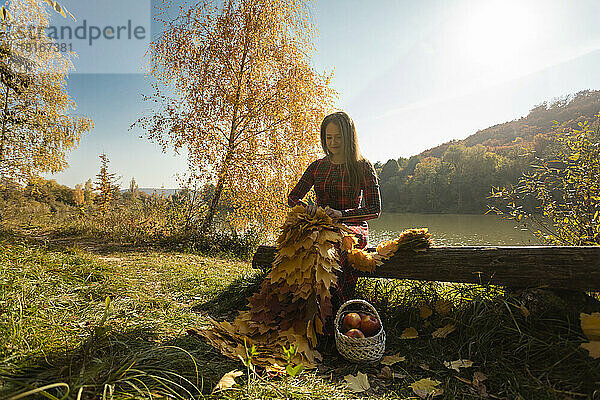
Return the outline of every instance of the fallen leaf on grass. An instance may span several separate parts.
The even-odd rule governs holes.
[[[384,365],[392,365],[399,362],[407,360],[406,359],[406,357],[402,356],[401,357],[399,352],[397,354],[389,356],[385,356],[381,359],[380,363]]]
[[[451,311],[453,306],[452,302],[442,299],[438,300],[435,304],[435,309],[439,314],[444,316],[449,315]]]
[[[367,375],[359,371],[356,376],[352,375],[348,375],[344,376],[344,380],[345,380],[349,389],[354,392],[357,393],[363,392],[371,388],[370,386]]]
[[[433,314],[433,311],[426,305],[421,305],[420,308],[420,315],[422,319],[426,319],[429,317]]]
[[[377,378],[387,380],[392,378],[393,374],[393,373],[390,367],[388,366],[384,366],[380,371],[377,376]]]
[[[589,356],[595,359],[600,358],[600,312],[596,312],[590,314],[580,313],[580,320],[581,328],[584,334],[590,342],[588,343],[582,343],[580,347],[587,350],[589,352]]]
[[[444,366],[448,367],[446,368],[457,370],[455,371],[460,372],[460,368],[468,368],[472,366],[473,362],[470,360],[462,359],[458,359],[460,360],[450,361],[452,362],[446,361],[444,362]]]
[[[402,333],[400,337],[402,339],[413,339],[418,338],[418,334],[417,330],[413,327],[408,327],[410,328],[406,328]]]
[[[484,374],[478,371],[476,371],[475,373],[474,371],[473,384],[477,386],[478,385],[482,382],[486,380],[487,380],[487,376]]]
[[[600,341],[593,341],[586,343],[582,343],[580,347],[589,351],[589,356],[595,359],[600,358]]]
[[[435,338],[445,338],[457,328],[452,324],[448,324],[443,327],[438,329],[432,333],[432,337]]]
[[[454,376],[456,379],[462,382],[470,385],[474,383],[470,380],[459,376]]]
[[[476,388],[477,392],[480,397],[485,398],[490,397],[487,391],[486,385],[482,383],[483,381],[487,380],[487,376],[482,373],[477,371],[478,372],[474,372],[473,380],[472,385]]]
[[[213,394],[217,391],[221,391],[229,389],[231,389],[236,382],[235,383],[235,378],[240,376],[243,374],[241,371],[235,370],[227,373],[222,377],[212,391]]]
[[[479,372],[474,372],[473,380],[472,381],[468,379],[458,376],[453,376],[458,380],[472,386],[471,390],[475,391],[482,398],[495,397],[488,394],[486,386],[482,382],[488,379],[483,373]]]
[[[410,385],[411,388],[416,395],[424,399],[434,397],[443,394],[443,389],[436,388],[440,383],[439,381],[433,380],[429,378],[425,378],[415,382]]]
[[[600,312],[596,312],[591,314],[580,313],[580,318],[581,328],[583,332],[589,341],[600,341]]]

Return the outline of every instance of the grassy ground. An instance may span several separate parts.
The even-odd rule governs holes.
[[[203,397],[247,399],[277,398],[330,399],[358,397],[384,399],[416,397],[409,385],[422,378],[434,378],[445,392],[438,398],[459,399],[492,398],[555,399],[600,398],[600,360],[593,360],[579,346],[584,339],[579,325],[578,312],[559,297],[546,293],[508,295],[497,288],[379,280],[360,280],[360,296],[372,302],[380,311],[388,337],[386,354],[403,354],[407,359],[391,366],[392,377],[386,377],[381,365],[351,365],[338,357],[331,343],[323,342],[325,360],[318,370],[300,374],[297,378],[264,380],[244,375],[236,379],[242,384],[233,390],[210,396],[211,390],[222,375],[235,369],[245,370],[242,363],[227,359],[187,330],[204,326],[207,316],[230,319],[241,308],[264,275],[245,262],[139,247],[111,246],[63,238],[59,241],[6,231],[0,231],[0,398],[6,398],[49,385],[45,398],[199,398]],[[359,372],[368,373],[371,390],[355,395],[345,387],[343,376]],[[437,312],[424,320],[419,313],[424,302],[434,309],[438,299],[451,300],[452,308],[449,313]],[[455,371],[444,366],[444,362],[469,358],[474,366]],[[431,332],[450,323],[457,329],[444,339],[431,339]],[[400,340],[401,332],[410,326],[419,330],[419,339]],[[488,378],[477,386],[472,383],[475,371]],[[38,391],[27,398],[42,397]]]

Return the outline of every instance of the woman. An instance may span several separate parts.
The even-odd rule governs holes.
[[[367,219],[377,218],[381,212],[379,187],[376,173],[371,163],[360,155],[354,121],[344,112],[336,112],[325,117],[320,128],[321,143],[326,156],[311,163],[300,180],[288,195],[288,205],[293,207],[298,204],[304,205],[308,213],[314,215],[318,206],[324,208],[326,213],[335,220],[343,217],[343,221],[356,235],[359,240],[358,247],[365,248],[368,240],[368,228]],[[354,297],[357,278],[356,271],[349,266],[343,254],[340,260],[342,272],[338,279],[337,290],[331,291],[334,310],[347,300]],[[314,185],[317,205],[306,204],[301,200]]]

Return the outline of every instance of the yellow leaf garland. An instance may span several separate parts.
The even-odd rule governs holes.
[[[372,253],[361,249],[348,248],[351,243],[356,244],[357,241],[352,242],[348,239],[344,238],[342,241],[342,248],[346,250],[349,263],[356,269],[365,272],[374,272],[375,268],[383,264],[383,261],[390,258],[399,251],[423,251],[432,246],[431,235],[426,228],[411,228],[403,231],[397,238],[380,243],[376,248],[376,252]]]
[[[306,367],[311,367],[322,357],[316,349],[317,335],[323,333],[324,318],[332,314],[331,295],[329,290],[337,281],[336,272],[340,270],[335,244],[341,242],[344,233],[350,231],[342,225],[336,223],[319,208],[314,217],[306,213],[304,207],[298,206],[291,209],[277,241],[277,254],[271,270],[261,285],[259,292],[249,298],[249,310],[240,312],[232,323],[210,320],[211,328],[199,331],[205,338],[225,355],[231,358],[245,357],[244,342],[246,346],[256,345],[257,355],[253,357],[252,362],[259,365],[285,364],[282,346],[295,345],[298,349],[294,362],[301,363]]]
[[[356,269],[371,272],[386,259],[401,250],[417,251],[428,248],[431,244],[428,229],[410,229],[405,231],[396,239],[382,243],[376,253],[368,253],[362,250],[353,248],[358,242],[347,227],[334,221],[319,207],[314,217],[307,214],[303,206],[296,206],[289,211],[277,241],[277,251],[272,268],[261,285],[259,291],[248,299],[248,310],[240,312],[233,322],[209,320],[211,327],[198,332],[210,343],[228,357],[245,359],[247,346],[256,346],[256,354],[252,358],[253,364],[265,366],[276,364],[283,365],[286,361],[281,347],[295,345],[298,349],[294,362],[310,368],[322,357],[317,350],[317,334],[322,334],[325,319],[333,313],[330,290],[337,281],[336,273],[341,270],[335,245],[347,252],[348,262]],[[407,338],[418,337],[418,333],[414,330],[403,334]]]

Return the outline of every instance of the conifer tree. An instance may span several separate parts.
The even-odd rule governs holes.
[[[77,207],[83,207],[85,204],[85,197],[82,185],[78,184],[75,186],[73,198],[75,203]]]
[[[99,172],[96,176],[95,189],[98,192],[95,199],[100,208],[101,215],[105,217],[110,208],[111,203],[114,197],[115,192],[119,189],[118,181],[119,179],[115,173],[108,172],[108,168],[109,160],[106,154],[102,154],[98,157],[101,159],[101,167]]]
[[[135,180],[135,178],[132,178],[130,182],[129,189],[131,200],[134,201],[138,199],[139,195],[139,187]]]
[[[84,197],[86,206],[90,206],[93,202],[94,198],[94,194],[93,190],[94,190],[92,181],[93,180],[89,179],[87,180],[84,186]]]

